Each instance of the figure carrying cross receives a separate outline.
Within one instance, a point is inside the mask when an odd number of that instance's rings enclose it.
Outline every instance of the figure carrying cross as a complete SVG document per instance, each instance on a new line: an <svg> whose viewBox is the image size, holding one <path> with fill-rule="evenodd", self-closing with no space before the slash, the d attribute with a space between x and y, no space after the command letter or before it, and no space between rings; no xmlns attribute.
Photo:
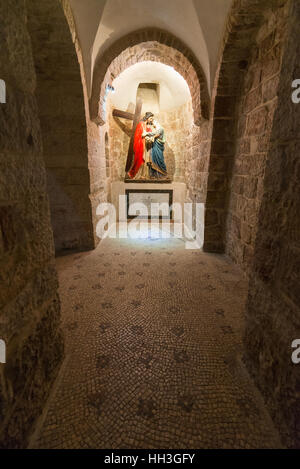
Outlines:
<svg viewBox="0 0 300 469"><path fill-rule="evenodd" d="M138 98L135 113L133 114L115 109L112 116L133 120L133 124L126 165L126 171L130 179L141 180L146 181L156 179L167 179L167 171L164 159L164 147L165 143L164 130L154 118L154 114L148 111L141 120L142 101Z"/></svg>

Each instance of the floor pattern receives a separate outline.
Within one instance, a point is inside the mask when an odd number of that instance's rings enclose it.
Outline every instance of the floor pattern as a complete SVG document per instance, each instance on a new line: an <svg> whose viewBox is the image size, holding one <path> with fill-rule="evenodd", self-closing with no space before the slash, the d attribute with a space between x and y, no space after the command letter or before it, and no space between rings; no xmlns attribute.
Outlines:
<svg viewBox="0 0 300 469"><path fill-rule="evenodd" d="M62 257L57 260L62 308L62 324L66 338L66 358L42 418L31 441L31 448L157 448L279 448L280 441L258 393L252 384L242 364L243 311L246 298L247 282L238 269L225 256L206 254L198 250L186 250L183 240L150 238L142 240L116 239L105 239L95 251Z"/></svg>

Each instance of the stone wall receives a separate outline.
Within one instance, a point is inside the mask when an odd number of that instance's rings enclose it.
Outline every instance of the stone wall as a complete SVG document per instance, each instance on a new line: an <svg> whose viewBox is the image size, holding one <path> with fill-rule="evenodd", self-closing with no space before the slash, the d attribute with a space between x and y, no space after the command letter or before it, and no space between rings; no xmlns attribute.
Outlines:
<svg viewBox="0 0 300 469"><path fill-rule="evenodd" d="M97 209L100 204L109 201L110 193L110 185L111 179L106 170L106 151L105 136L108 131L107 123L100 127L90 119L89 101L84 70L82 54L80 43L76 31L75 23L69 0L60 0L67 20L72 37L73 42L72 46L76 54L80 69L81 81L81 93L83 93L85 118L85 138L87 142L86 167L89 177L89 198L91 218L90 227L91 225L91 244L90 248L96 247L100 240L97 235L97 224L102 217L101 215L97 215Z"/></svg>
<svg viewBox="0 0 300 469"><path fill-rule="evenodd" d="M165 154L165 160L169 176L176 182L182 182L186 183L186 166L188 162L189 152L191 148L192 142L193 114L192 102L190 100L189 102L175 109L168 111L163 111L157 116L158 120L164 128L166 137Z"/></svg>
<svg viewBox="0 0 300 469"><path fill-rule="evenodd" d="M0 338L5 340L7 347L7 364L0 364L0 447L7 448L24 447L30 429L35 419L41 412L63 356L63 342L59 327L60 317L60 307L57 292L58 285L54 261L54 246L50 220L49 206L46 188L46 177L42 151L42 138L38 116L38 109L35 97L36 81L30 39L26 27L26 13L23 0L0 0L0 30L1 52L0 61L1 79L5 80L7 87L7 104L0 104L0 159L1 163L0 182Z"/></svg>
<svg viewBox="0 0 300 469"><path fill-rule="evenodd" d="M193 125L191 131L191 147L188 153L186 165L186 180L188 192L188 201L195 203L205 203L207 196L207 190L208 172L210 156L211 138L211 127L212 129L211 121L203 120L200 126ZM208 218L206 222L208 228L210 221Z"/></svg>
<svg viewBox="0 0 300 469"><path fill-rule="evenodd" d="M159 118L165 129L167 138L166 152L166 162L170 172L176 182L185 182L187 188L187 202L205 202L206 195L210 142L210 121L202 120L199 126L195 125L193 119L193 110L192 101L189 102L177 109L159 114Z"/></svg>
<svg viewBox="0 0 300 469"><path fill-rule="evenodd" d="M229 196L225 239L226 251L247 273L251 267L258 220L258 215L263 194L263 187L266 159L274 114L277 104L277 90L280 76L283 47L283 39L286 26L286 9L280 8L268 12L267 19L261 27L256 36L256 44L252 49L249 59L247 69L244 73L244 77L241 87L241 94L238 101L237 112L235 150L229 185Z"/></svg>
<svg viewBox="0 0 300 469"><path fill-rule="evenodd" d="M263 195L259 214L253 265L250 277L249 294L246 317L245 352L245 361L256 383L262 392L271 414L281 433L284 443L291 447L300 448L300 365L294 365L291 360L291 341L300 338L300 268L300 157L299 129L300 125L300 104L293 104L291 97L292 90L291 85L292 81L300 77L300 45L298 40L300 24L300 3L292 0L289 18L288 38L285 45L279 86L277 91L278 103L274 118L269 147L266 151L266 162ZM264 73L270 68L266 67Z"/></svg>
<svg viewBox="0 0 300 469"><path fill-rule="evenodd" d="M210 158L207 191L204 250L230 254L237 263L248 272L250 268L255 238L255 229L262 192L262 182L264 174L265 157L276 101L276 90L281 63L283 32L284 34L288 0L243 0L234 0L225 30L224 40L215 83L212 101L213 105L211 124L211 137Z"/></svg>
<svg viewBox="0 0 300 469"><path fill-rule="evenodd" d="M90 249L94 247L91 203L89 198L90 190L90 175L88 165L88 151L87 130L82 83L78 60L68 24L60 0L27 0L28 26L32 44L37 81L37 88L36 93L43 138L44 159L47 170L47 182L56 251L60 251L68 249Z"/></svg>

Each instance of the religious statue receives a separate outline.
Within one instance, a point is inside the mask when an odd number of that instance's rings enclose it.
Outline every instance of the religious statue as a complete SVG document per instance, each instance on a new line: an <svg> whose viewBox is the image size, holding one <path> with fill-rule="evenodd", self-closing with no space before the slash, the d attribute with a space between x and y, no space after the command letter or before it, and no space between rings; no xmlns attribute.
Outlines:
<svg viewBox="0 0 300 469"><path fill-rule="evenodd" d="M165 137L164 130L155 118L152 112L147 112L141 120L142 101L138 97L134 114L129 112L116 109L113 110L113 117L125 119L134 121L133 123L125 170L128 176L132 180L139 180L143 181L160 179L169 182L166 166L164 159L164 155Z"/></svg>
<svg viewBox="0 0 300 469"><path fill-rule="evenodd" d="M158 122L157 120L154 120L154 116L151 112L147 112L136 128L134 135L134 140L133 149L134 157L132 166L128 174L131 179L139 179L143 180L154 179L161 179L167 177L167 171L164 159L164 149L165 141L164 130Z"/></svg>

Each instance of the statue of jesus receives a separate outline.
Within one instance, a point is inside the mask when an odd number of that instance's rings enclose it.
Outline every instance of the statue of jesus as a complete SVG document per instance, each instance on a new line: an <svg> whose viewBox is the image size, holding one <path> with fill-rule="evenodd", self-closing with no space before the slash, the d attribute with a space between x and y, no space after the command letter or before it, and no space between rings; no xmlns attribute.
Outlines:
<svg viewBox="0 0 300 469"><path fill-rule="evenodd" d="M164 149L165 141L164 130L158 122L154 118L153 113L147 112L137 127L134 136L134 161L131 169L128 174L131 179L139 179L143 180L167 178L167 171L164 159Z"/></svg>

